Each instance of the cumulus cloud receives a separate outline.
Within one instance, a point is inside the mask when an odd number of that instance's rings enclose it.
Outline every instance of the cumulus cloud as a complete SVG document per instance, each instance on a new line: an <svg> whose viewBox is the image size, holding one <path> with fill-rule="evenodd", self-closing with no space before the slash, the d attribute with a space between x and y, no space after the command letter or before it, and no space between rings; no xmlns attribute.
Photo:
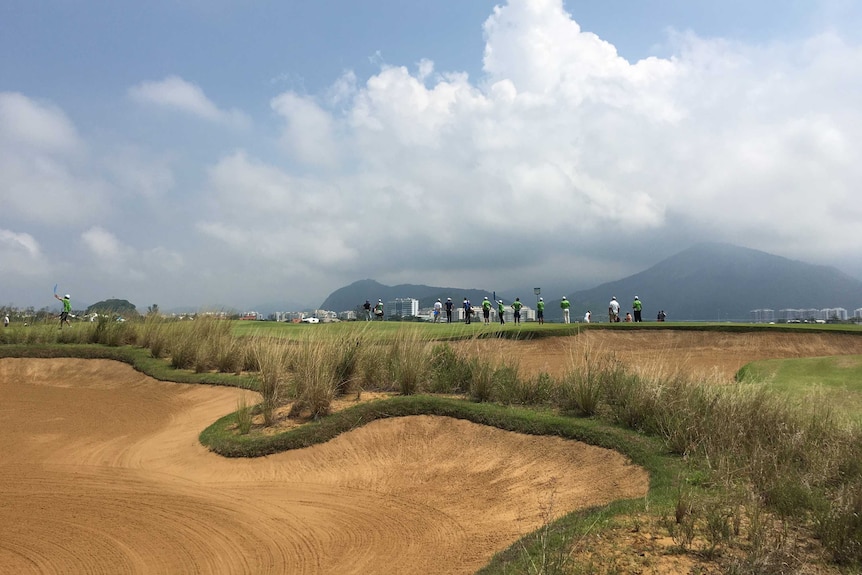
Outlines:
<svg viewBox="0 0 862 575"><path fill-rule="evenodd" d="M159 106L184 112L212 122L217 122L239 127L248 126L249 120L245 114L238 110L222 110L208 98L200 87L177 76L170 76L160 81L150 82L143 82L130 88L129 93L130 97L137 102Z"/></svg>
<svg viewBox="0 0 862 575"><path fill-rule="evenodd" d="M796 257L841 259L862 246L852 228L859 219L834 216L854 212L851 195L859 176L861 86L853 80L862 61L861 49L829 33L794 44L754 45L673 33L674 56L628 62L609 42L581 28L559 0L512 0L496 8L485 24L484 76L474 83L460 73L436 72L431 61L421 61L415 70L387 65L361 85L348 73L332 85L330 104L288 91L271 101L274 109L285 119L284 140L289 157L304 164L301 183L274 165L258 164L253 176L234 181L231 190L254 206L264 196L272 207L288 203L296 214L317 219L328 204L330 218L352 216L361 229L335 226L316 236L322 247L360 254L383 253L382 261L404 264L405 273L453 265L450 249L473 250L475 267L492 271L503 248L515 266L545 250L629 250L621 257L636 265L655 248L636 237L674 242L685 232L690 241L728 241ZM227 230L210 223L211 233L236 240ZM222 178L238 156L217 166ZM256 226L255 235L265 236L266 218ZM327 160L341 158L336 172ZM272 237L285 235L280 222ZM346 215L345 200L356 208ZM244 156L245 168L256 162Z"/></svg>

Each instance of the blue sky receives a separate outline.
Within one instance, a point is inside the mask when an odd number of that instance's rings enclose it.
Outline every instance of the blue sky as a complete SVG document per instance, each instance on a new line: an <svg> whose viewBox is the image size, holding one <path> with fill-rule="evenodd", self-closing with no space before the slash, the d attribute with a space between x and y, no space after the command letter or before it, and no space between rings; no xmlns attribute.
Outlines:
<svg viewBox="0 0 862 575"><path fill-rule="evenodd" d="M541 285L562 294L633 274L700 241L722 241L841 269L862 278L862 212L856 194L862 174L862 83L861 6L848 0L775 2L607 1L514 0L499 4L482 0L319 2L208 0L101 1L6 0L0 10L0 303L51 306L53 284L83 304L114 297L130 300L140 308L221 305L245 309L278 302L286 308L317 305L333 290L359 279L518 291Z"/></svg>

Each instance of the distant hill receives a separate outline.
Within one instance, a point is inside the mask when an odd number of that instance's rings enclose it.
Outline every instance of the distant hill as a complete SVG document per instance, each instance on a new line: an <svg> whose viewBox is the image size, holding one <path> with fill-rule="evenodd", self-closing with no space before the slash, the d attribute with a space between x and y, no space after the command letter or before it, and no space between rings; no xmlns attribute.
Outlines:
<svg viewBox="0 0 862 575"><path fill-rule="evenodd" d="M393 286L387 286L370 279L364 279L333 291L319 307L323 309L338 312L352 310L364 303L367 298L373 305L379 298L385 302L398 298L413 298L419 300L421 307L430 307L438 298L445 302L448 296L459 306L465 296L476 304L486 297L492 298L493 292L479 289L449 288L423 285L405 284ZM496 296L510 302L505 294L500 293Z"/></svg>
<svg viewBox="0 0 862 575"><path fill-rule="evenodd" d="M139 315L135 305L128 301L123 299L108 299L90 305L86 309L86 314L95 313L110 314L130 317L134 317Z"/></svg>
<svg viewBox="0 0 862 575"><path fill-rule="evenodd" d="M608 302L613 295L617 297L624 311L630 310L633 297L637 294L644 304L644 320L654 321L659 310L665 309L669 320L748 320L752 309L774 309L777 316L779 309L796 308L827 308L844 307L852 315L853 310L862 306L862 282L832 267L809 264L730 244L704 243L696 245L662 261L648 269L628 277L570 294L573 319L582 317L587 308L593 312L594 320L606 319Z"/></svg>

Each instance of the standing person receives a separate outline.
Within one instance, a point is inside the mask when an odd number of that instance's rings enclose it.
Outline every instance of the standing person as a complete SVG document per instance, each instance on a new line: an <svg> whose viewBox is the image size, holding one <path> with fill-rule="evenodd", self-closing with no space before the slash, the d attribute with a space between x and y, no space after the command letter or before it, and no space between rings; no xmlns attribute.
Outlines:
<svg viewBox="0 0 862 575"><path fill-rule="evenodd" d="M370 322L371 318L371 306L370 301L366 299L364 305L363 303L363 307L365 315L365 320Z"/></svg>
<svg viewBox="0 0 862 575"><path fill-rule="evenodd" d="M565 324L570 324L570 303L564 295L560 303L563 314L563 320Z"/></svg>
<svg viewBox="0 0 862 575"><path fill-rule="evenodd" d="M642 322L642 302L640 301L638 296L635 296L633 302L634 322Z"/></svg>
<svg viewBox="0 0 862 575"><path fill-rule="evenodd" d="M486 325L490 324L490 316L491 304L487 296L485 296L482 303L483 318Z"/></svg>
<svg viewBox="0 0 862 575"><path fill-rule="evenodd" d="M374 314L379 320L383 321L384 311L384 304L380 298L374 308Z"/></svg>
<svg viewBox="0 0 862 575"><path fill-rule="evenodd" d="M445 303L445 307L447 319L447 323L451 323L452 321L452 317L453 309L454 305L451 299L451 297L449 297L448 299L447 297L447 302Z"/></svg>
<svg viewBox="0 0 862 575"><path fill-rule="evenodd" d="M471 302L465 297L463 302L463 306L465 318L465 323L469 325L471 322L471 317L473 312Z"/></svg>
<svg viewBox="0 0 862 575"><path fill-rule="evenodd" d="M588 310L585 314L584 318L584 322L586 323L590 323L591 321L591 311Z"/></svg>
<svg viewBox="0 0 862 575"><path fill-rule="evenodd" d="M500 323L502 326L505 322L504 315L505 312L504 303L502 299L497 302L498 304L498 314Z"/></svg>
<svg viewBox="0 0 862 575"><path fill-rule="evenodd" d="M62 329L64 323L71 327L71 323L68 319L71 309L70 295L66 293L62 299L56 294L54 294L54 297L63 303L63 309L60 315L59 328Z"/></svg>
<svg viewBox="0 0 862 575"><path fill-rule="evenodd" d="M544 312L545 304L542 297L540 297L537 303L537 319L539 324L544 324Z"/></svg>
<svg viewBox="0 0 862 575"><path fill-rule="evenodd" d="M516 297L512 305L514 320L514 324L520 324L521 314L520 316L520 311L523 306L518 297Z"/></svg>
<svg viewBox="0 0 862 575"><path fill-rule="evenodd" d="M8 327L10 322L10 320L8 315L7 313L4 317L4 327Z"/></svg>
<svg viewBox="0 0 862 575"><path fill-rule="evenodd" d="M442 301L438 298L434 305L433 310L434 323L438 323L440 319L442 312Z"/></svg>
<svg viewBox="0 0 862 575"><path fill-rule="evenodd" d="M609 316L609 322L613 323L619 320L620 305L617 301L615 295L611 300L609 304L608 310Z"/></svg>

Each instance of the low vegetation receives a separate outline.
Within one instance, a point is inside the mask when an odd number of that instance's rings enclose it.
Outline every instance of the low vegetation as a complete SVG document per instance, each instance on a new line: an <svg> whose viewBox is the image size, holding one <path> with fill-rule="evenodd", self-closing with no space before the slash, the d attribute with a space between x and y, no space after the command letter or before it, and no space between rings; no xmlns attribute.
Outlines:
<svg viewBox="0 0 862 575"><path fill-rule="evenodd" d="M452 340L478 337L462 327L372 324L321 326L263 326L258 330L217 320L167 321L152 317L136 322L97 321L58 331L56 324L9 328L0 333L0 356L109 358L124 361L160 379L242 386L261 393L259 405L237 404L237 412L220 419L200 435L202 443L228 457L252 457L319 443L377 418L424 414L454 417L524 433L557 435L619 450L652 473L649 496L569 515L549 524L497 555L482 573L581 573L614 572L601 558L588 554L596 534L621 528L660 530L673 540L673 552L706 561L728 573L802 573L804 564L820 560L849 571L862 569L862 440L857 411L836 408L835 396L800 384L793 393L776 392L773 374L760 365L744 369L735 385L717 385L676 375L633 374L610 354L587 355L559 379L545 373L525 373L512 361L491 361L450 345ZM576 333L580 327L537 326L478 331L481 337L535 337ZM388 392L392 397L333 412L334 400L347 396L358 398L368 392ZM283 431L271 429L283 412L308 423ZM855 396L861 390L842 387L840 397ZM826 370L822 362L810 371Z"/></svg>

